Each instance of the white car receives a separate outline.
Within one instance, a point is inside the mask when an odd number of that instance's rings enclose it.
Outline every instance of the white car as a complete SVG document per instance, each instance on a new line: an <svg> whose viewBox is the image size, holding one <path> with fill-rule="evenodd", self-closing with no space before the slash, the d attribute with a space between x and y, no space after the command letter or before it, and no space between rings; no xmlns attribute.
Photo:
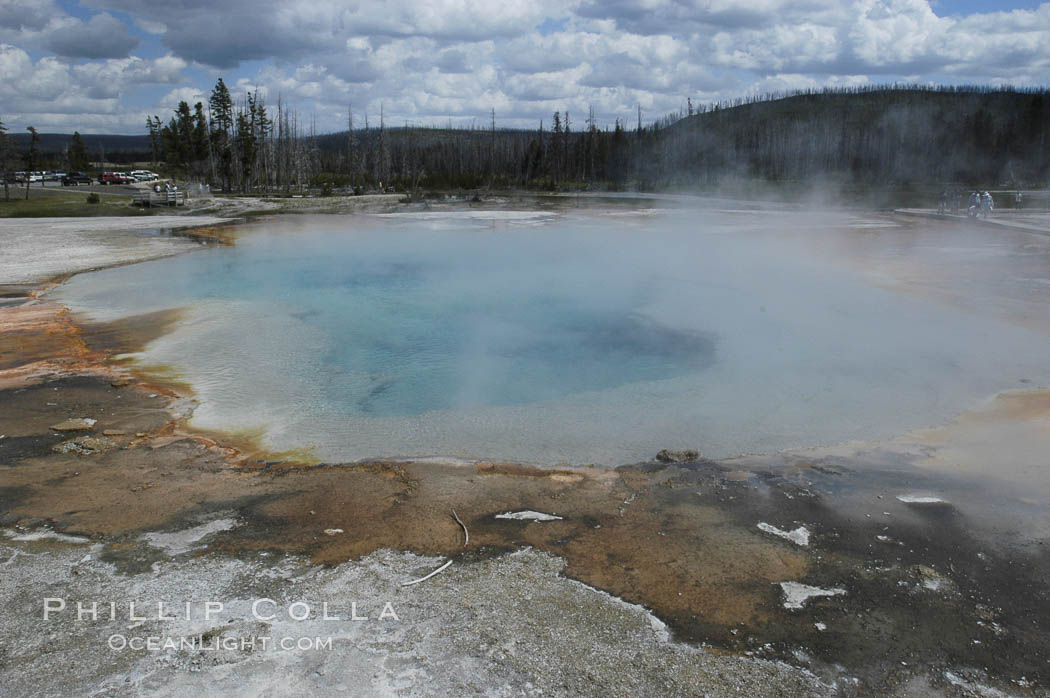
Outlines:
<svg viewBox="0 0 1050 698"><path fill-rule="evenodd" d="M136 171L132 171L129 175L138 181L154 181L159 179L158 175L149 171L140 170Z"/></svg>

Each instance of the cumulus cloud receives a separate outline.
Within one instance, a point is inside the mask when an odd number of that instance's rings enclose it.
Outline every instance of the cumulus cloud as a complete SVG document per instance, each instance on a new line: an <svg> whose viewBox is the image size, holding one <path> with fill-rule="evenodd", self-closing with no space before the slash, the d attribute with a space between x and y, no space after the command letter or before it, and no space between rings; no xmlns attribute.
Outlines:
<svg viewBox="0 0 1050 698"><path fill-rule="evenodd" d="M435 64L442 72L449 73L466 73L470 72L467 55L464 51L456 49L450 49L440 53Z"/></svg>
<svg viewBox="0 0 1050 698"><path fill-rule="evenodd" d="M70 69L80 86L92 95L103 95L107 97L115 97L132 88L147 85L157 85L174 84L181 80L182 71L186 66L185 62L173 56L166 56L161 58L149 61L136 57L75 65Z"/></svg>
<svg viewBox="0 0 1050 698"><path fill-rule="evenodd" d="M116 99L93 98L74 80L68 65L53 57L44 57L34 62L26 51L14 46L0 43L0 99L7 110L15 113L38 112L75 114L80 112L111 113L116 107Z"/></svg>
<svg viewBox="0 0 1050 698"><path fill-rule="evenodd" d="M183 86L172 89L159 99L156 102L153 106L153 113L169 115L176 109L179 103L184 101L192 107L198 103L205 105L208 103L209 93L200 88L192 86Z"/></svg>
<svg viewBox="0 0 1050 698"><path fill-rule="evenodd" d="M53 0L43 0L39 2L29 2L25 0L0 0L0 29L17 32L26 31L38 31L46 27L52 17L60 13Z"/></svg>
<svg viewBox="0 0 1050 698"><path fill-rule="evenodd" d="M47 93L60 105L85 100L83 114L117 113L121 110L169 109L192 92L200 102L220 74L237 94L257 90L270 102L279 98L312 116L322 130L344 127L348 102L375 120L381 108L392 123L486 120L493 107L502 126L532 126L558 108L580 118L593 106L601 122L632 118L638 104L650 119L681 108L688 96L695 103L769 91L899 80L980 82L1032 84L1050 75L1050 2L1030 10L1011 10L940 17L926 0L551 0L526 3L485 0L354 0L229 0L221 6L199 0L81 0L85 18L71 16L51 0L0 0L0 40L24 55L6 59L8 73L19 83L38 82L41 96L7 88L2 104L36 105L48 114ZM139 48L125 20L149 36L139 46L168 56L150 61L130 55ZM143 97L142 85L168 85L172 91L154 104L155 92Z"/></svg>
<svg viewBox="0 0 1050 698"><path fill-rule="evenodd" d="M587 61L591 53L590 46L600 35L570 31L566 31L544 36L537 33L528 34L517 38L506 44L501 52L501 65L508 70L519 73L547 73L576 67Z"/></svg>
<svg viewBox="0 0 1050 698"><path fill-rule="evenodd" d="M356 37L376 37L395 38L428 37L443 44L512 37L531 30L549 14L562 12L553 0L539 0L527 3L494 3L488 0L433 0L423 3L412 0L365 0L349 4L340 0L229 0L218 10L213 4L190 0L173 0L159 4L148 0L98 0L97 7L124 12L132 16L145 18L155 28L162 26L161 41L181 58L225 69L235 67L242 61L272 58L293 60L333 49Z"/></svg>
<svg viewBox="0 0 1050 698"><path fill-rule="evenodd" d="M69 15L52 0L33 1L29 0L0 0L0 40L25 47L38 48L66 58L85 58L89 59L126 57L138 44L138 39L131 36L125 23L108 13L96 14L85 20Z"/></svg>
<svg viewBox="0 0 1050 698"><path fill-rule="evenodd" d="M92 17L86 22L72 20L49 32L43 42L45 48L62 57L95 59L104 58L119 58L127 56L131 50L139 44L138 40L130 35L125 24L110 14L102 13Z"/></svg>
<svg viewBox="0 0 1050 698"><path fill-rule="evenodd" d="M623 31L641 34L675 33L720 30L756 29L778 23L793 23L803 16L811 19L835 14L841 4L836 0L751 0L742 3L738 0L584 0L577 13L583 17L612 20Z"/></svg>
<svg viewBox="0 0 1050 698"><path fill-rule="evenodd" d="M109 128L133 125L136 131L144 120L121 104L122 96L135 88L176 82L186 64L171 55L149 61L135 57L72 65L50 55L34 61L22 48L0 43L0 104L4 105L6 120L9 115L40 128L55 124L65 124L68 130L85 130L85 124L108 124Z"/></svg>

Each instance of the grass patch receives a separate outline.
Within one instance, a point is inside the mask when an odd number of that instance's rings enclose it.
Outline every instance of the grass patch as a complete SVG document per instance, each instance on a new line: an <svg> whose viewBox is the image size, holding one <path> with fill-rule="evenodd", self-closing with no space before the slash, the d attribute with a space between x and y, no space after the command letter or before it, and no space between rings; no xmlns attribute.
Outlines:
<svg viewBox="0 0 1050 698"><path fill-rule="evenodd" d="M130 194L98 194L99 203L88 203L84 190L30 189L30 199L25 199L25 189L12 189L10 201L5 201L0 190L0 218L78 217L117 216L151 216L155 211L130 206Z"/></svg>

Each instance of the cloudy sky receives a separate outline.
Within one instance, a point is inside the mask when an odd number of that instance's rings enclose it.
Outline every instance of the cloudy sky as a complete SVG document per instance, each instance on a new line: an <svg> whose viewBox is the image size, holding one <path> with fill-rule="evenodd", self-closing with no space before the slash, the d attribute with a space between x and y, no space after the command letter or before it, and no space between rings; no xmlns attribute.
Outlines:
<svg viewBox="0 0 1050 698"><path fill-rule="evenodd" d="M279 95L325 132L345 128L347 104L353 104L356 125L377 121L381 105L390 124L486 124L494 108L498 126L534 127L555 110L568 110L581 127L590 106L604 125L619 117L633 124L639 104L646 120L684 108L687 96L697 103L783 89L892 82L1046 85L1050 80L1050 2L1023 0L384 0L0 0L0 117L13 132L34 124L41 132L144 133L147 113L168 119L179 100L204 101L220 75L238 97L255 88L273 104Z"/></svg>

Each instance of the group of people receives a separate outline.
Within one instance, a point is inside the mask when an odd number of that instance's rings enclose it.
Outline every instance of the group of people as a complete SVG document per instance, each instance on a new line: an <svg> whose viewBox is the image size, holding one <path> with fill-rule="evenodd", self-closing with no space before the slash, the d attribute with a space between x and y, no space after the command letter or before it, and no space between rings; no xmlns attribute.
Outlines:
<svg viewBox="0 0 1050 698"><path fill-rule="evenodd" d="M994 199L988 191L972 191L969 195L967 209L967 215L972 218L983 217L987 218L994 209ZM953 214L958 214L960 209L963 195L961 191L953 189L952 191L942 190L939 202L938 213L943 215L949 211Z"/></svg>
<svg viewBox="0 0 1050 698"><path fill-rule="evenodd" d="M159 183L154 185L153 189L155 193L178 191L178 186L170 182L166 182L162 188Z"/></svg>
<svg viewBox="0 0 1050 698"><path fill-rule="evenodd" d="M979 192L973 191L970 195L969 204L967 210L967 215L972 218L982 216L986 218L991 214L994 209L994 202L992 197L989 192L985 191Z"/></svg>

